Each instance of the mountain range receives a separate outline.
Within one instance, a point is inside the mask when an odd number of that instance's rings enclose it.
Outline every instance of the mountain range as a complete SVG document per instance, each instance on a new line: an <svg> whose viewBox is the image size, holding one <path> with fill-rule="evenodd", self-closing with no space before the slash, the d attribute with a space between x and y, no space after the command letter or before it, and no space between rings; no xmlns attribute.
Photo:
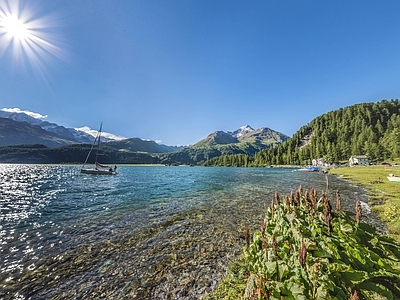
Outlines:
<svg viewBox="0 0 400 300"><path fill-rule="evenodd" d="M93 133L88 127L76 128L68 128L33 117L23 112L12 112L0 110L0 130L1 134L0 141L0 146L5 146L18 144L39 143L51 147L64 146L64 145L80 143L92 143L97 132ZM121 139L116 136L111 134L105 134L101 140L108 141Z"/></svg>
<svg viewBox="0 0 400 300"><path fill-rule="evenodd" d="M246 125L233 132L216 131L194 145L196 147L209 146L225 144L240 143L253 143L259 145L265 145L269 147L274 144L279 144L286 140L288 136L268 128L264 127L255 130L248 125Z"/></svg>
<svg viewBox="0 0 400 300"><path fill-rule="evenodd" d="M40 144L51 148L77 144L92 144L97 133L97 130L92 130L88 127L74 128L67 128L63 126L32 117L25 113L18 112L9 112L0 110L0 147L4 146L34 144ZM139 139L126 139L110 133L102 133L102 142L113 142L124 141L120 144L125 145L132 144L127 148L132 148L132 145L136 145L133 151L140 151L157 153L174 151L180 148L179 147L160 145L153 141L146 141Z"/></svg>
<svg viewBox="0 0 400 300"><path fill-rule="evenodd" d="M160 163L168 163L172 162L176 164L196 164L200 162L203 162L212 158L226 155L241 154L245 154L251 156L255 155L259 151L273 147L275 145L279 145L286 141L289 137L281 133L265 127L255 130L247 125L232 132L217 131L210 134L204 139L189 147L184 148L174 152L160 155Z"/></svg>
<svg viewBox="0 0 400 300"><path fill-rule="evenodd" d="M231 132L217 131L210 134L204 139L191 146L185 147L170 146L159 144L154 141L144 140L137 138L124 138L108 133L102 134L102 143L107 147L110 161L107 163L136 163L134 154L140 153L140 163L146 161L145 156L149 156L148 161L152 163L175 164L198 164L210 158L221 155L240 154L254 155L258 151L277 145L288 139L286 135L265 127L255 130L247 125ZM35 151L47 152L39 155L42 159L38 161L31 161L25 157L23 161L42 163L50 162L80 162L79 158L75 157L65 160L58 154L67 152L71 149L76 152L80 144L82 149L93 143L94 137L97 132L86 127L78 128L68 128L33 117L23 112L12 112L0 110L0 147L5 147L0 158L0 162L19 162L18 156L21 152L26 153L27 148L32 155ZM46 157L54 155L58 153L54 158L46 160ZM23 151L18 151L18 145L22 145ZM61 153L57 148L62 148Z"/></svg>

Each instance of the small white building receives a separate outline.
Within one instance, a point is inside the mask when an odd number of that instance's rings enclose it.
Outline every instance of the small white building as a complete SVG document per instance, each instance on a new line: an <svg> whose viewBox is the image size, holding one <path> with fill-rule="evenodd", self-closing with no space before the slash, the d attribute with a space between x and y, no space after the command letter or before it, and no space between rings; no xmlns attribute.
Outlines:
<svg viewBox="0 0 400 300"><path fill-rule="evenodd" d="M368 157L365 155L354 155L356 156L351 156L349 160L349 166L359 165L362 166L366 166L370 164L369 161Z"/></svg>
<svg viewBox="0 0 400 300"><path fill-rule="evenodd" d="M323 158L319 158L317 159L312 159L312 166L317 167L321 167L328 166L328 165L324 160Z"/></svg>

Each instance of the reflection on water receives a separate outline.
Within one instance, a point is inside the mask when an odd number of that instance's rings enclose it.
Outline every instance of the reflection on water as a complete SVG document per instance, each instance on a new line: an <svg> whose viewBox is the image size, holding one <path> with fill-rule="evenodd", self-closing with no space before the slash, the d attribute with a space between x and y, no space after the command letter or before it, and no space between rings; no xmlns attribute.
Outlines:
<svg viewBox="0 0 400 300"><path fill-rule="evenodd" d="M51 174L54 172L48 172L51 167L33 168L31 166L17 165L0 165L0 178L1 182L0 191L1 202L0 213L0 222L20 222L27 218L33 214L40 214L40 209L46 206L46 205L57 191L53 190L46 191L50 181L55 182L62 179L59 174Z"/></svg>
<svg viewBox="0 0 400 300"><path fill-rule="evenodd" d="M367 200L362 190L332 176L319 173L305 173L289 169L173 167L120 167L118 176L96 176L79 174L79 166L13 165L0 165L0 256L0 298L39 298L68 299L72 298L193 299L211 291L226 271L228 261L239 254L244 244L242 230L247 223L254 230L259 229L265 208L273 198L275 191L284 194L294 191L301 185L306 189L314 187L319 191L325 190L329 181L328 195L333 201L336 190L340 190L344 208L352 211L356 200Z"/></svg>

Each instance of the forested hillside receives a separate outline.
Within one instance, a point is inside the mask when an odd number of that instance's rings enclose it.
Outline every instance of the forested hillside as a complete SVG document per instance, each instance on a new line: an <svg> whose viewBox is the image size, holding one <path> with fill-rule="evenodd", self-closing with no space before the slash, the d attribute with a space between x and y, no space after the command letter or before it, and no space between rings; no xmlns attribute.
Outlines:
<svg viewBox="0 0 400 300"><path fill-rule="evenodd" d="M330 163L348 160L351 155L368 155L372 161L400 158L400 103L397 99L389 101L385 100L375 103L362 103L326 113L312 120L309 124L302 127L289 139L278 146L258 152L254 157L244 158L240 156L242 163L237 161L238 157L219 157L207 162L206 165L251 165L258 166L282 164L310 164L313 158L323 158Z"/></svg>
<svg viewBox="0 0 400 300"><path fill-rule="evenodd" d="M0 147L0 162L5 163L43 164L74 163L82 164L84 161L91 147L89 144L75 144L77 145L72 145L55 148L50 148L43 145L23 145ZM114 148L107 146L103 146L99 154L100 156L100 162L106 164L124 163L128 164L132 163L139 164L155 164L159 162L157 158L148 153L144 153L124 151L118 151ZM93 151L88 161L90 163L94 163L95 159L95 154Z"/></svg>

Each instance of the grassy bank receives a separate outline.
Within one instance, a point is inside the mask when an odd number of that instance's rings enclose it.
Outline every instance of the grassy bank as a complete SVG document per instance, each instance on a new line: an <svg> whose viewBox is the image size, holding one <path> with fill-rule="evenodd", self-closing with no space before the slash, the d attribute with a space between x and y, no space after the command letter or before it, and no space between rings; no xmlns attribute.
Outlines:
<svg viewBox="0 0 400 300"><path fill-rule="evenodd" d="M373 166L363 167L359 167L343 167L329 170L329 173L338 175L348 180L353 184L364 186L367 189L368 193L369 204L374 212L387 224L389 231L389 235L400 242L400 182L390 182L387 178L388 174L400 175L400 166Z"/></svg>

